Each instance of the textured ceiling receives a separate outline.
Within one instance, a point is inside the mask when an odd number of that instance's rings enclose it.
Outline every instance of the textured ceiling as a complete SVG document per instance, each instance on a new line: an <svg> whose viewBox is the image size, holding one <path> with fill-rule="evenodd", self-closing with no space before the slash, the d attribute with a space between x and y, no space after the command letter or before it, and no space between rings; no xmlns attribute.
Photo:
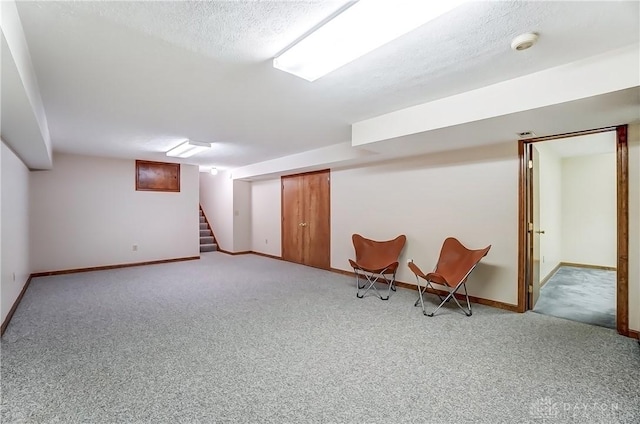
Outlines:
<svg viewBox="0 0 640 424"><path fill-rule="evenodd" d="M162 159L162 153L184 138L215 143L212 150L188 162L225 168L235 167L350 140L350 124L395 110L474 89L639 42L639 2L470 2L312 83L271 68L271 58L344 6L346 2L312 1L238 1L188 2L18 2L19 10L42 93L54 150L82 154L133 158ZM541 41L532 49L515 54L508 44L515 35L529 31L539 32Z"/></svg>

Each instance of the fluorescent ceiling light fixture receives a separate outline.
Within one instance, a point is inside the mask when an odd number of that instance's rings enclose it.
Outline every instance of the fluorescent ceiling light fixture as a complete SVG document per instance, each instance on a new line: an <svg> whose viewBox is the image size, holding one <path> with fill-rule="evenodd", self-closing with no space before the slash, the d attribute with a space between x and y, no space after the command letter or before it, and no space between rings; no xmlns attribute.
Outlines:
<svg viewBox="0 0 640 424"><path fill-rule="evenodd" d="M273 67L308 80L313 81L422 25L455 8L468 0L360 0L273 60Z"/></svg>
<svg viewBox="0 0 640 424"><path fill-rule="evenodd" d="M188 140L166 152L167 156L183 158L186 158L211 148L211 144L207 143Z"/></svg>

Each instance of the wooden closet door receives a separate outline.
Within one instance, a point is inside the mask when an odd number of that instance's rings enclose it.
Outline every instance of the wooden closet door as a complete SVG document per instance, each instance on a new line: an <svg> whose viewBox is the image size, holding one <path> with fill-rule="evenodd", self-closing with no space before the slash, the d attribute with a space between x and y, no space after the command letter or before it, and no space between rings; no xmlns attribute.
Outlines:
<svg viewBox="0 0 640 424"><path fill-rule="evenodd" d="M318 172L282 177L282 259L311 266L328 269L330 265L330 174L328 170Z"/></svg>
<svg viewBox="0 0 640 424"><path fill-rule="evenodd" d="M311 266L328 269L330 268L330 175L328 170L322 172L303 175L302 190L304 201L304 216L303 237L303 243L304 247L303 256L303 263Z"/></svg>
<svg viewBox="0 0 640 424"><path fill-rule="evenodd" d="M304 222L302 184L302 176L294 176L290 177L284 177L281 179L282 187L282 206L281 210L282 216L282 259L299 263L304 263L303 227L300 224Z"/></svg>

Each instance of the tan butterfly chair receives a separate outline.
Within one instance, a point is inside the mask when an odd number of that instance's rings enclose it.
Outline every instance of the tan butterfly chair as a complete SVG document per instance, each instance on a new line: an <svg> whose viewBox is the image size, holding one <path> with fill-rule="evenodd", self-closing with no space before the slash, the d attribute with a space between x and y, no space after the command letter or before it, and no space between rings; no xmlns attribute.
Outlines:
<svg viewBox="0 0 640 424"><path fill-rule="evenodd" d="M357 293L357 297L363 298L369 290L373 289L379 298L383 300L388 300L392 289L396 291L395 284L395 276L399 263L399 256L406 242L406 235L401 235L392 240L386 241L376 241L365 238L358 234L353 234L352 239L356 256L355 260L348 259L354 270L356 277ZM376 287L376 283L383 283L388 285L387 297L383 297ZM363 293L361 295L361 289L365 289ZM362 287L359 281L363 280Z"/></svg>
<svg viewBox="0 0 640 424"><path fill-rule="evenodd" d="M457 239L450 237L444 241L437 264L433 272L426 274L414 263L410 262L408 265L411 271L415 274L418 285L419 297L414 306L421 304L424 315L432 317L444 304L453 299L458 306L467 316L471 316L472 312L466 287L466 281L468 277L483 257L487 255L492 245L490 245L483 249L473 250L468 249L460 243ZM448 295L444 298L438 295L441 301L440 305L431 313L427 313L424 306L423 295L429 286L433 289L432 283L442 285L449 291ZM467 308L462 307L454 295L460 287L464 288L467 304ZM425 279L426 284L423 288L419 283L419 278Z"/></svg>

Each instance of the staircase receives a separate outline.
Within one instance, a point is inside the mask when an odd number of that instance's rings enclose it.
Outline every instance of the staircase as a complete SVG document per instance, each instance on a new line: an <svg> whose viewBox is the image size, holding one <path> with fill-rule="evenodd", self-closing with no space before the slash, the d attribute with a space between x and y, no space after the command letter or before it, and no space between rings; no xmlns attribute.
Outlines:
<svg viewBox="0 0 640 424"><path fill-rule="evenodd" d="M199 209L199 217L200 239L200 252L204 252L217 251L218 247L216 242L212 231L201 207Z"/></svg>

